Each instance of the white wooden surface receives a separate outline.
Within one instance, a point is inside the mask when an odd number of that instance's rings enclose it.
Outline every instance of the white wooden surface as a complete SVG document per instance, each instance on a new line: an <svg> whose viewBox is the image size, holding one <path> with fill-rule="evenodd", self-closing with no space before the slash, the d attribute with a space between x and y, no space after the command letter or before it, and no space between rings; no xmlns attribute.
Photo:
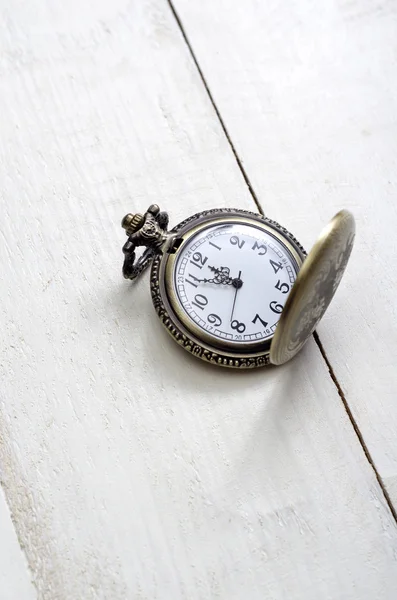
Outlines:
<svg viewBox="0 0 397 600"><path fill-rule="evenodd" d="M397 586L397 528L393 517L316 344L311 341L299 357L287 366L244 374L212 369L182 352L162 330L151 307L147 278L132 287L120 278L122 232L118 221L127 210L141 210L155 200L170 211L173 223L198 210L216 206L255 207L226 138L166 0L41 2L1 0L0 75L0 140L2 340L0 415L0 459L3 488L29 568L24 571L25 582L32 576L38 599L213 599L394 599ZM252 116L247 123L257 141L256 162L251 152L241 157L271 173L267 189L257 189L264 208L291 228L309 246L319 223L332 215L335 204L347 204L334 159L330 182L332 202L325 202L313 182L297 183L303 152L289 150L285 118L278 118L286 154L298 161L292 179L287 168L282 175L265 139L260 112L270 111L255 85L259 68L243 75L248 86L245 99L257 107L257 124ZM357 360L345 340L349 315L362 294L363 271L357 256L320 335L331 358L339 353L335 369L350 371L351 398L359 398L362 384L351 376ZM214 35L231 11L202 2L201 25L214 59L204 66L226 99L228 87L219 57L239 41ZM287 10L273 3L273 37L281 36ZM229 99L234 125L245 116L236 107L235 81L230 77ZM8 580L16 598L31 598L32 592L18 589L16 562ZM190 22L193 43L199 39L191 4L180 4ZM333 22L328 10L323 16L323 34L332 36ZM311 115L324 128L321 102L311 107ZM261 4L247 4L247 13L260 22ZM336 88L354 90L355 84L334 77ZM262 68L271 76L274 65L264 58ZM327 140L345 134L330 127ZM384 152L382 141L374 142L373 152ZM235 146L244 147L237 125ZM304 68L295 75L297 86L306 73ZM241 36L249 36L241 14ZM300 198L311 198L312 213ZM237 74L236 59L229 65Z"/></svg>

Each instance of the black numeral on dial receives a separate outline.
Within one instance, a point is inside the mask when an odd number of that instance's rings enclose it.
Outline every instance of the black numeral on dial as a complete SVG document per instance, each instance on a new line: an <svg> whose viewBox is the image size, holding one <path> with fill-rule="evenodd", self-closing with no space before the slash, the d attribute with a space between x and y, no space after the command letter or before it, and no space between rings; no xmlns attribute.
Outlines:
<svg viewBox="0 0 397 600"><path fill-rule="evenodd" d="M221 325L222 323L222 319L217 315L213 313L212 313L208 315L207 319L209 323L217 327Z"/></svg>
<svg viewBox="0 0 397 600"><path fill-rule="evenodd" d="M281 313L283 309L283 305L280 304L276 301L272 301L269 306L270 306L270 309L275 313L279 314Z"/></svg>
<svg viewBox="0 0 397 600"><path fill-rule="evenodd" d="M197 288L198 286L196 282L200 282L200 279L189 273L185 280L185 281L194 287Z"/></svg>
<svg viewBox="0 0 397 600"><path fill-rule="evenodd" d="M219 250L223 249L222 248L214 243L210 241L209 244L210 245Z"/></svg>
<svg viewBox="0 0 397 600"><path fill-rule="evenodd" d="M204 309L204 308L208 303L208 299L202 294L196 294L195 297L194 301L192 301L192 304L196 306L198 308L202 310Z"/></svg>
<svg viewBox="0 0 397 600"><path fill-rule="evenodd" d="M242 333L245 331L246 327L246 326L244 323L240 322L237 321L239 320L233 320L231 323L231 327L232 329L237 330L238 333Z"/></svg>
<svg viewBox="0 0 397 600"><path fill-rule="evenodd" d="M281 283L279 279L277 283L275 286L275 288L282 292L284 294L288 293L289 289L290 291L290 286L286 283Z"/></svg>
<svg viewBox="0 0 397 600"><path fill-rule="evenodd" d="M252 321L253 324L256 324L257 320L258 320L262 323L263 327L267 327L268 326L268 322L264 321L259 315L260 314L256 314L256 315Z"/></svg>
<svg viewBox="0 0 397 600"><path fill-rule="evenodd" d="M190 261L192 264L200 269L202 269L208 259L208 257L203 257L201 253L199 252L195 252L192 257L192 261L191 259Z"/></svg>
<svg viewBox="0 0 397 600"><path fill-rule="evenodd" d="M283 269L283 266L281 262L276 262L270 259L270 263L273 268L274 272L275 273L276 273L281 269Z"/></svg>
<svg viewBox="0 0 397 600"><path fill-rule="evenodd" d="M233 245L237 245L241 250L245 243L245 240L240 240L238 236L232 236L230 239L230 243Z"/></svg>
<svg viewBox="0 0 397 600"><path fill-rule="evenodd" d="M252 245L252 250L256 250L260 251L257 254L261 256L266 254L267 252L267 246L266 246L262 244L260 245L259 245L256 240L253 246Z"/></svg>

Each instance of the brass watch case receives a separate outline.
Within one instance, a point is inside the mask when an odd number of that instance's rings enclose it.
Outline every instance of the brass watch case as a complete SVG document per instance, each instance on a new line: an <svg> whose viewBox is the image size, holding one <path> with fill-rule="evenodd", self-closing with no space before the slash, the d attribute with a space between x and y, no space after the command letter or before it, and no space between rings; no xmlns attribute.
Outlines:
<svg viewBox="0 0 397 600"><path fill-rule="evenodd" d="M188 317L180 305L175 292L173 280L174 267L179 253L191 237L211 225L237 223L253 225L274 237L284 245L294 260L297 274L302 266L306 253L303 247L289 231L274 221L255 213L236 209L212 209L195 214L179 224L169 232L168 242L163 247L162 252L155 257L152 264L150 283L152 299L156 311L165 328L178 344L197 357L208 362L226 367L247 369L267 365L269 361L270 346L273 336L264 341L235 345L223 340L215 343L214 339L194 324Z"/></svg>

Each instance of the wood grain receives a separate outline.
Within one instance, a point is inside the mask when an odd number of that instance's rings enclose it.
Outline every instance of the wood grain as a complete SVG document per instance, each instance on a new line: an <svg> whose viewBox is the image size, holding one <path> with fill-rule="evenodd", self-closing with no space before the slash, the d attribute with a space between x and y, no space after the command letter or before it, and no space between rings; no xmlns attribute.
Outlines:
<svg viewBox="0 0 397 600"><path fill-rule="evenodd" d="M212 94L258 199L267 215L284 222L309 245L325 222L342 206L351 209L357 220L356 247L344 282L319 329L320 338L372 460L397 510L397 325L397 304L395 297L397 258L396 232L397 226L396 179L397 134L396 53L397 27L397 5L392 2L326 0L319 12L311 0L289 2L249 0L228 10L229 3L221 0L204 0L200 5L183 0L175 0L175 5Z"/></svg>
<svg viewBox="0 0 397 600"><path fill-rule="evenodd" d="M161 327L151 305L147 278L131 286L120 279L122 233L118 222L125 212L145 209L153 201L170 211L173 224L194 212L216 206L254 207L252 199L172 14L165 0L130 1L13 2L1 1L0 181L2 207L1 240L2 395L0 399L0 457L3 487L40 599L151 599L336 599L393 600L397 583L397 528L373 471L354 432L317 346L311 341L298 358L285 367L242 374L219 370L194 359L174 344ZM304 244L311 241L313 222L297 210L295 224ZM342 360L351 361L344 345L339 346ZM285 224L292 225L292 208Z"/></svg>

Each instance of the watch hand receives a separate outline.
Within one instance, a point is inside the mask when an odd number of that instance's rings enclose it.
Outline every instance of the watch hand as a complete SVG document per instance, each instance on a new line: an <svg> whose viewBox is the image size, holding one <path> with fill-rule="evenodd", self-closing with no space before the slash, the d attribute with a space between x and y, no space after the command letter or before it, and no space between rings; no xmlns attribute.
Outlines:
<svg viewBox="0 0 397 600"><path fill-rule="evenodd" d="M226 267L223 267L217 268L213 266L208 265L208 268L212 271L218 274L220 273L228 276L230 273L230 268Z"/></svg>
<svg viewBox="0 0 397 600"><path fill-rule="evenodd" d="M214 278L209 281L216 283L232 284L232 279L230 276L230 269L227 267L220 267L219 269L212 266L208 266L208 267L211 271L215 273L215 278Z"/></svg>
<svg viewBox="0 0 397 600"><path fill-rule="evenodd" d="M231 277L226 277L224 278L200 279L196 281L199 283L212 283L220 285L220 284L229 285L233 285L233 281Z"/></svg>
<svg viewBox="0 0 397 600"><path fill-rule="evenodd" d="M243 285L243 282L240 277L241 271L238 278L234 278L230 277L230 269L227 267L222 267L218 268L211 266L207 266L211 271L215 272L216 275L214 280L209 280L210 282L219 283L223 283L231 285L237 289Z"/></svg>
<svg viewBox="0 0 397 600"><path fill-rule="evenodd" d="M231 281L230 273L230 269L227 267L220 267L219 269L212 266L207 267L215 273L215 280L220 281Z"/></svg>
<svg viewBox="0 0 397 600"><path fill-rule="evenodd" d="M241 273L241 269L239 272L238 278L232 281L236 282L236 284L233 284L236 289L234 299L231 315L230 320L232 323L233 318L236 301L238 291L241 287L242 286ZM238 285L237 283L238 281Z"/></svg>

